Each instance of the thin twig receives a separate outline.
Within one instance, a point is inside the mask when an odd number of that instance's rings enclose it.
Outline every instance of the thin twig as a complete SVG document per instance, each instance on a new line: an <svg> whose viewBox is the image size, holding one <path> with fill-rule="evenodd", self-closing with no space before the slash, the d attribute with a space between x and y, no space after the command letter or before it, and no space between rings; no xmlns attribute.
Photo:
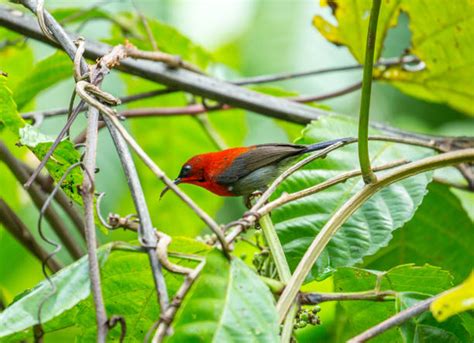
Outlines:
<svg viewBox="0 0 474 343"><path fill-rule="evenodd" d="M23 222L8 205L1 197L0 199L0 222L7 231L29 251L40 261L45 261L49 255L35 239L27 227ZM53 272L57 272L63 267L54 257L47 259L47 267Z"/></svg>
<svg viewBox="0 0 474 343"><path fill-rule="evenodd" d="M159 51L157 43L150 26L147 19L143 13L139 8L135 0L131 0L132 4L134 7L136 12L140 18L141 21L146 33L148 37L148 39L154 51Z"/></svg>
<svg viewBox="0 0 474 343"><path fill-rule="evenodd" d="M303 305L316 305L324 302L335 301L376 301L380 301L393 300L397 293L393 291L384 291L380 292L374 291L370 291L366 292L339 293L299 293L299 302Z"/></svg>
<svg viewBox="0 0 474 343"><path fill-rule="evenodd" d="M393 327L398 326L403 323L412 318L428 310L432 302L437 299L441 295L437 295L424 300L417 303L413 306L402 311L373 327L358 335L350 339L347 343L358 343L365 342L370 339L379 335Z"/></svg>
<svg viewBox="0 0 474 343"><path fill-rule="evenodd" d="M321 75L321 74L362 69L364 65L351 65L349 66L333 67L321 69L310 70L301 72L276 74L270 75L263 75L254 77L250 77L232 82L234 84L239 85L243 85L267 83L278 81L281 81L310 76ZM419 62L418 58L414 56L404 56L400 58L398 57L393 58L381 59L374 65L378 67L388 67L400 65L405 65Z"/></svg>
<svg viewBox="0 0 474 343"><path fill-rule="evenodd" d="M364 182L367 184L372 183L376 181L376 177L371 168L368 142L369 120L370 103L371 97L372 79L374 58L378 19L381 5L381 0L373 0L370 15L365 54L365 61L363 75L363 79L360 110L358 133L358 152L359 160Z"/></svg>
<svg viewBox="0 0 474 343"><path fill-rule="evenodd" d="M341 96L347 94L351 93L361 88L362 84L360 81L354 84L335 91L329 92L325 94L315 95L302 95L288 98L288 99L296 102L303 103L317 102Z"/></svg>
<svg viewBox="0 0 474 343"><path fill-rule="evenodd" d="M218 150L224 150L228 148L225 142L221 136L213 126L209 119L207 113L203 113L196 116L195 117L200 125L203 129L212 142Z"/></svg>
<svg viewBox="0 0 474 343"><path fill-rule="evenodd" d="M155 231L158 238L158 242L156 250L158 258L163 267L169 271L173 273L188 275L192 273L193 269L188 268L177 265L170 262L168 258L168 247L171 242L171 237L162 232Z"/></svg>
<svg viewBox="0 0 474 343"><path fill-rule="evenodd" d="M145 92L121 97L119 98L120 104L124 104L145 99L157 96L171 94L179 91L169 88L165 89L161 88L159 89ZM31 119L36 120L36 118L46 118L58 116L63 115L68 113L69 109L67 108L61 108L57 109L40 111L26 112L21 114L23 119ZM86 110L85 106L83 106L79 109L80 113Z"/></svg>
<svg viewBox="0 0 474 343"><path fill-rule="evenodd" d="M168 330L169 326L173 320L175 315L181 304L185 296L191 287L197 277L203 268L205 264L204 262L201 262L187 277L177 292L173 300L168 308L162 315L159 322L158 327L152 341L154 343L162 342L166 335Z"/></svg>
<svg viewBox="0 0 474 343"><path fill-rule="evenodd" d="M280 298L277 304L277 308L280 323L284 319L287 312L293 303L306 276L330 240L337 231L354 212L359 208L373 195L381 189L393 183L414 175L438 168L444 167L450 165L474 161L474 149L465 149L441 154L410 163L397 168L391 172L381 177L374 183L368 184L361 190L352 196L327 222L313 241L301 260Z"/></svg>

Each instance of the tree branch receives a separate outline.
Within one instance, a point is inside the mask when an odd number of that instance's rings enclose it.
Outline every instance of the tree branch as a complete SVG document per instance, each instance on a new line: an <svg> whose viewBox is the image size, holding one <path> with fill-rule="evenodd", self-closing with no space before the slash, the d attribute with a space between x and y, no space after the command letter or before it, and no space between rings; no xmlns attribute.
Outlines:
<svg viewBox="0 0 474 343"><path fill-rule="evenodd" d="M393 298L397 293L393 291L385 291L381 292L373 291L366 292L340 293L299 293L299 300L300 304L305 305L314 305L319 304L324 302L335 301L350 301L354 300L361 301L380 301L393 300Z"/></svg>
<svg viewBox="0 0 474 343"><path fill-rule="evenodd" d="M57 272L63 267L53 256L47 259L49 255L35 239L24 223L21 220L2 198L0 198L0 221L8 232L28 250L41 262L46 260L47 267L53 272Z"/></svg>
<svg viewBox="0 0 474 343"><path fill-rule="evenodd" d="M126 58L116 67L121 71L163 84L167 86L179 89L227 104L281 119L302 123L306 123L330 112L298 104L282 99L262 94L187 70L169 68L165 63ZM10 10L4 6L0 6L0 25L37 40L42 41L55 47L61 48L58 44L47 39L41 31L36 22L30 18ZM87 40L85 47L85 56L93 60L107 54L111 49L110 45ZM76 35L70 35L71 41L76 39ZM36 3L32 0L27 0L31 3Z"/></svg>

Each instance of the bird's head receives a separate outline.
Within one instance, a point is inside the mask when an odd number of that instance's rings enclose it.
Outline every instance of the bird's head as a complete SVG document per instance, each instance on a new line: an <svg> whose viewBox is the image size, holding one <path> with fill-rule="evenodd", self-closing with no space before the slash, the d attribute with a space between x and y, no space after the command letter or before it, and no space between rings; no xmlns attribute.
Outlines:
<svg viewBox="0 0 474 343"><path fill-rule="evenodd" d="M176 185L181 183L196 184L194 185L204 186L204 183L207 181L205 171L205 160L202 155L196 155L188 160L182 167L178 176L173 182ZM167 185L161 193L160 198L171 188Z"/></svg>

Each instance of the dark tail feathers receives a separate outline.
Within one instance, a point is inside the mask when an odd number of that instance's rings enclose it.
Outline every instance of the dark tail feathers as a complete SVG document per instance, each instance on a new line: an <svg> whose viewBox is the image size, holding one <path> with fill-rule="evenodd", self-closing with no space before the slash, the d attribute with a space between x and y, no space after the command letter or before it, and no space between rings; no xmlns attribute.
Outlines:
<svg viewBox="0 0 474 343"><path fill-rule="evenodd" d="M317 143L310 145L306 146L308 147L302 153L306 153L324 149L330 146L340 142L344 143L353 142L357 141L357 139L352 137L347 137L343 138L332 140Z"/></svg>

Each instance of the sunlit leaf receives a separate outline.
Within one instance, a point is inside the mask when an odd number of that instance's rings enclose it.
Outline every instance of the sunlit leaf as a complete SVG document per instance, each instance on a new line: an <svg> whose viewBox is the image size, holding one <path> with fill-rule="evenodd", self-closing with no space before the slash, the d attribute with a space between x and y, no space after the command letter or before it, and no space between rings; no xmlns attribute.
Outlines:
<svg viewBox="0 0 474 343"><path fill-rule="evenodd" d="M385 188L373 196L358 210L350 218L334 236L318 260L308 280L327 277L334 268L340 266L351 266L360 261L365 256L373 254L382 247L386 246L392 237L392 232L401 226L411 218L420 204L426 192L426 187L431 177L429 172L405 180ZM311 243L324 225L339 207L364 185L360 177L351 179L319 193L288 203L272 212L272 218L274 222L291 268L295 268ZM326 158L315 161L295 173L278 188L277 195L287 192L291 193L311 186L347 171L359 169L359 164L356 145L350 145L330 154ZM357 136L357 124L353 119L337 116L323 118L308 125L298 143L307 144L344 137ZM370 155L374 166L401 159L415 159L433 152L413 147L391 143L370 141ZM371 134L378 134L374 130Z"/></svg>
<svg viewBox="0 0 474 343"><path fill-rule="evenodd" d="M173 327L175 333L166 341L171 342L190 342L194 341L211 342L278 342L278 329L276 311L273 298L267 286L239 259L234 259L229 263L222 253L216 251L209 254L206 260L206 264L199 277L195 282L177 314Z"/></svg>
<svg viewBox="0 0 474 343"><path fill-rule="evenodd" d="M449 1L439 0L390 0L382 2L381 12L378 23L376 50L376 60L380 55L388 30L397 20L401 10L410 17L409 28L412 34L411 47L407 50L426 64L424 70L413 72L402 67L393 67L386 69L376 69L374 78L388 82L407 94L434 102L443 102L463 112L474 115L474 90L473 86L474 68L472 61L472 52L474 48L474 3L470 0ZM321 0L322 5L330 5L338 22L337 27L320 16L315 16L314 23L317 29L331 42L347 46L358 62L363 63L369 13L372 1L366 0L350 0L333 1Z"/></svg>
<svg viewBox="0 0 474 343"><path fill-rule="evenodd" d="M450 290L437 299L432 303L430 308L432 313L438 321L444 321L454 315L465 311L474 309L474 272L472 272L468 278L460 285Z"/></svg>

